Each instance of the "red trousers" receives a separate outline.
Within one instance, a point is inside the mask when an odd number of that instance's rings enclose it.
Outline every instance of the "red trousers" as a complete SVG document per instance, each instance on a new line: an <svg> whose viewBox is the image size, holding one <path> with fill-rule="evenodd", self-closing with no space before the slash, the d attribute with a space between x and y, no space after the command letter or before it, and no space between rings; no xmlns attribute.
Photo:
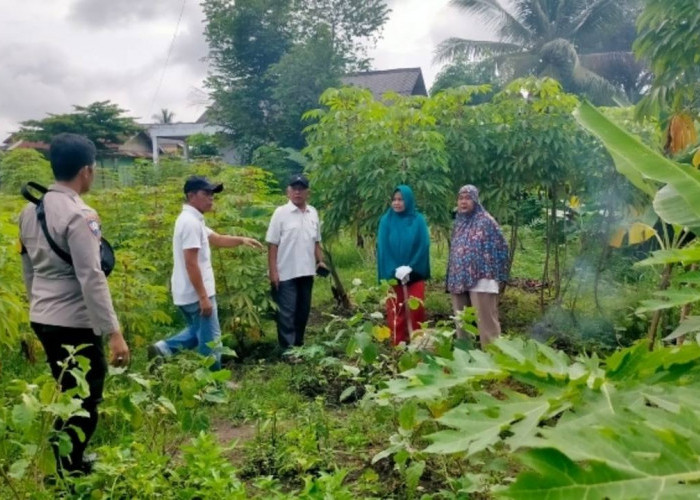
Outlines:
<svg viewBox="0 0 700 500"><path fill-rule="evenodd" d="M418 281L404 287L403 285L397 285L393 287L396 297L389 298L386 303L387 322L391 331L392 345L397 345L401 342L410 343L410 338L407 319L410 317L410 323L413 331L420 329L420 323L425 322L425 310L424 306L425 288L425 281ZM409 298L413 297L419 300L421 305L416 309L412 309L408 306L404 291L407 288Z"/></svg>

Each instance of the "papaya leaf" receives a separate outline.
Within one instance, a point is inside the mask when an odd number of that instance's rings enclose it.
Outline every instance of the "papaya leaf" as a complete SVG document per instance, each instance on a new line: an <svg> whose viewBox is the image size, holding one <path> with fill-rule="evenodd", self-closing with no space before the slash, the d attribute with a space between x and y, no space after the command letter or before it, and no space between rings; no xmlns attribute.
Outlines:
<svg viewBox="0 0 700 500"><path fill-rule="evenodd" d="M485 394L477 396L477 403L466 403L454 408L436 420L440 423L453 429L432 433L425 437L434 442L423 451L431 453L445 454L463 452L469 457L488 448L499 442L501 433L507 430L514 431L511 442L517 449L523 437L533 433L542 418L549 413L550 403L545 399L531 399L526 396L511 394L512 398L505 401L501 401ZM523 424L516 427L518 423Z"/></svg>
<svg viewBox="0 0 700 500"><path fill-rule="evenodd" d="M590 461L584 466L576 463L555 448L533 449L521 456L522 462L533 470L520 474L511 486L501 494L505 497L523 500L550 500L566 498L577 498L598 499L614 498L619 500L647 498L682 499L696 497L700 492L700 484L686 483L700 479L700 468L686 467L690 462L675 463L671 460L665 460L659 465L659 459L640 457L640 462L645 460L654 465L654 472L648 473L635 469L629 470L616 469L603 461Z"/></svg>
<svg viewBox="0 0 700 500"><path fill-rule="evenodd" d="M399 399L405 399L416 397L429 400L439 398L444 390L460 385L466 384L473 380L482 379L495 379L505 376L506 372L486 353L476 350L467 352L460 349L455 349L453 359L437 358L433 362L420 364L414 368L401 373L399 379L390 380L387 384L387 388L378 393L380 397L395 397Z"/></svg>

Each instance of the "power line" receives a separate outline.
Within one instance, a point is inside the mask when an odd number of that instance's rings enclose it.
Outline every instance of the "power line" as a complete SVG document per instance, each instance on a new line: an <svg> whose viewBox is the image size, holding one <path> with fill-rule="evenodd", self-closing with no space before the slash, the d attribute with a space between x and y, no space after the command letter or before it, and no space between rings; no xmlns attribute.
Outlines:
<svg viewBox="0 0 700 500"><path fill-rule="evenodd" d="M179 28L182 20L187 0L183 0L182 2L180 11L176 26L169 46L166 58L161 74L159 81L150 103L149 110L149 118L153 112L153 108L154 104L162 85L172 52L174 45L176 39L179 32Z"/></svg>

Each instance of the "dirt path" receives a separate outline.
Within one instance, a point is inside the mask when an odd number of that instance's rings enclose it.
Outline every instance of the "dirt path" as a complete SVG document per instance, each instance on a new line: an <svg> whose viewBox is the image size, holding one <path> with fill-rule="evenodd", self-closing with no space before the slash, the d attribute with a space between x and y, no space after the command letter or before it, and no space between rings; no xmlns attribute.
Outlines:
<svg viewBox="0 0 700 500"><path fill-rule="evenodd" d="M248 423L236 426L232 425L231 421L221 419L212 423L211 428L211 432L216 436L218 441L221 446L229 446L235 442L235 447L226 454L232 463L238 467L242 466L245 460L244 446L249 441L253 440L256 435L256 427L254 423Z"/></svg>

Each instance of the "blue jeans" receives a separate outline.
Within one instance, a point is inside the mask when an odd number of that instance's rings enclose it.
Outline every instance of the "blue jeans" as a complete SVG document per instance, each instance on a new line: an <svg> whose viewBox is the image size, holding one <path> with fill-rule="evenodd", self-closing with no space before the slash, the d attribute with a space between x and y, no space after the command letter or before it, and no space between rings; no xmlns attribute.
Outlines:
<svg viewBox="0 0 700 500"><path fill-rule="evenodd" d="M197 352L205 356L214 356L215 362L211 369L216 370L221 369L221 358L220 345L221 331L218 318L216 299L213 295L210 299L213 306L213 311L210 317L203 317L200 312L199 302L178 306L186 319L187 325L181 332L167 339L160 341L155 344L158 350L165 356L170 356L182 350L196 348ZM213 349L208 344L215 345Z"/></svg>

